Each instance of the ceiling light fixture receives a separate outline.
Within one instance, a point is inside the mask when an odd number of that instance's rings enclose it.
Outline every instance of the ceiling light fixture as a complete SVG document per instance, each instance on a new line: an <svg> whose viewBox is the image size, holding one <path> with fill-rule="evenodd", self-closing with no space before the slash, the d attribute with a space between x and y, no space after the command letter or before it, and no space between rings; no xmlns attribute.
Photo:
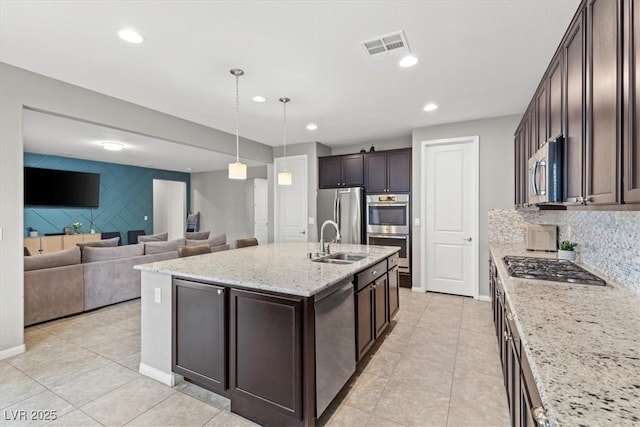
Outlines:
<svg viewBox="0 0 640 427"><path fill-rule="evenodd" d="M262 103L266 102L266 97L258 95L257 95L253 97L252 100L257 103Z"/></svg>
<svg viewBox="0 0 640 427"><path fill-rule="evenodd" d="M124 147L124 144L116 142L103 142L102 145L103 149L110 151L122 151Z"/></svg>
<svg viewBox="0 0 640 427"><path fill-rule="evenodd" d="M229 163L228 175L230 179L247 179L247 165L239 161L239 85L238 81L240 76L244 75L244 71L237 68L233 68L229 72L235 76L236 98L236 163Z"/></svg>
<svg viewBox="0 0 640 427"><path fill-rule="evenodd" d="M426 112L431 112L436 110L437 108L438 110L438 105L437 105L434 103L429 103L425 105L423 109Z"/></svg>
<svg viewBox="0 0 640 427"><path fill-rule="evenodd" d="M398 65L403 68L408 68L413 66L417 64L418 60L418 58L413 55L410 54L405 56L399 61Z"/></svg>
<svg viewBox="0 0 640 427"><path fill-rule="evenodd" d="M318 127L317 125L313 123L309 123L308 125L307 123L306 129L309 131L314 131L318 129Z"/></svg>
<svg viewBox="0 0 640 427"><path fill-rule="evenodd" d="M286 164L286 160L287 156L286 151L286 132L287 128L286 113L286 104L291 100L287 97L283 97L278 100L283 103L283 112L284 110L283 118L284 116L283 125L283 136L284 158L284 164L283 171L279 172L277 177L278 185L292 185L292 174L287 171Z"/></svg>
<svg viewBox="0 0 640 427"><path fill-rule="evenodd" d="M123 40L133 44L139 44L143 42L144 38L141 34L136 31L132 29L122 29L117 33L119 37Z"/></svg>

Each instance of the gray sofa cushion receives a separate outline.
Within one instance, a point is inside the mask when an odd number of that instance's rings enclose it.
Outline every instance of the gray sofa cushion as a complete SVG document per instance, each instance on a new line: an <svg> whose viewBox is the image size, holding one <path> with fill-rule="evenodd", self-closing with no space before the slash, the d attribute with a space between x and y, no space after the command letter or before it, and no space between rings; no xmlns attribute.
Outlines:
<svg viewBox="0 0 640 427"><path fill-rule="evenodd" d="M148 242L144 243L144 251L145 255L147 255L177 251L179 246L184 246L185 242L185 239L177 239L170 241L152 242Z"/></svg>
<svg viewBox="0 0 640 427"><path fill-rule="evenodd" d="M68 265L80 264L81 260L80 248L76 247L73 247L65 250L34 256L29 256L24 258L24 270L27 271L63 266Z"/></svg>
<svg viewBox="0 0 640 427"><path fill-rule="evenodd" d="M166 233L161 233L157 234L140 236L138 238L138 243L156 241L167 241L168 239L168 232L164 232Z"/></svg>
<svg viewBox="0 0 640 427"><path fill-rule="evenodd" d="M205 240L209 239L210 233L210 231L202 231L198 232L185 232L185 236L184 234L185 239L194 240Z"/></svg>
<svg viewBox="0 0 640 427"><path fill-rule="evenodd" d="M84 307L83 276L83 264L75 264L38 270L26 271L24 275L24 322L26 326L82 312ZM47 255L33 256L33 258L39 258Z"/></svg>
<svg viewBox="0 0 640 427"><path fill-rule="evenodd" d="M207 243L212 247L218 246L227 244L226 243L226 234L222 233L224 234L217 235L210 238L206 240ZM203 244L205 241L201 240L196 240L186 239L186 246L190 246L199 244Z"/></svg>
<svg viewBox="0 0 640 427"><path fill-rule="evenodd" d="M85 247L83 252L82 263L88 263L101 261L139 256L144 254L144 245L138 244L136 245L132 245L112 247Z"/></svg>
<svg viewBox="0 0 640 427"><path fill-rule="evenodd" d="M119 241L121 237L113 237L115 238L105 239L95 241L80 243L78 243L75 245L81 248L81 250L85 247L89 246L94 247L114 247L118 246Z"/></svg>

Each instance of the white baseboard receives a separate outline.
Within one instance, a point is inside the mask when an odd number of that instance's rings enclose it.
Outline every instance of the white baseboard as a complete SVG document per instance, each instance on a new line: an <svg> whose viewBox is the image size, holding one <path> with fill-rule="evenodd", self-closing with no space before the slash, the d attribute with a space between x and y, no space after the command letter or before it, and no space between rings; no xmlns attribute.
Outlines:
<svg viewBox="0 0 640 427"><path fill-rule="evenodd" d="M412 287L411 290L412 292L421 293L426 293L426 289L417 287Z"/></svg>
<svg viewBox="0 0 640 427"><path fill-rule="evenodd" d="M20 354L25 352L26 348L25 343L21 345L17 346L7 349L0 351L0 360L1 360Z"/></svg>
<svg viewBox="0 0 640 427"><path fill-rule="evenodd" d="M491 302L491 298L489 296L485 295L479 295L476 299L480 301L489 302Z"/></svg>
<svg viewBox="0 0 640 427"><path fill-rule="evenodd" d="M140 362L139 369L139 373L146 376L158 381L164 384L172 387L181 382L183 376L173 373L168 373L155 368Z"/></svg>

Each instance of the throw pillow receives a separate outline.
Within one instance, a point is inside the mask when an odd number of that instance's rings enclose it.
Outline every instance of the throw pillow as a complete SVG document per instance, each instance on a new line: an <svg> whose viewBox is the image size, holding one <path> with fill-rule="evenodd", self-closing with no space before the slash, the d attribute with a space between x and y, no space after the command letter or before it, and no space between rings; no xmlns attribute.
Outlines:
<svg viewBox="0 0 640 427"><path fill-rule="evenodd" d="M144 251L145 255L158 254L158 253L177 252L179 246L183 246L185 243L185 239L177 239L171 241L163 242L148 242L144 243Z"/></svg>
<svg viewBox="0 0 640 427"><path fill-rule="evenodd" d="M138 239L138 243L157 241L167 241L168 239L168 232L156 234L151 235L139 236Z"/></svg>
<svg viewBox="0 0 640 427"><path fill-rule="evenodd" d="M144 254L144 245L126 245L128 246L106 247L84 247L82 263L86 263L131 257L140 256Z"/></svg>
<svg viewBox="0 0 640 427"><path fill-rule="evenodd" d="M76 246L80 247L81 251L84 247L92 246L90 247L113 247L118 246L119 241L121 237L115 237L113 238L105 239L94 241L81 243L77 243Z"/></svg>
<svg viewBox="0 0 640 427"><path fill-rule="evenodd" d="M210 235L210 231L202 231L198 232L185 232L185 236L184 234L185 239L196 240L206 240L208 239Z"/></svg>
<svg viewBox="0 0 640 427"><path fill-rule="evenodd" d="M24 267L25 271L36 270L69 265L80 264L80 249L77 247L73 247L67 249L46 254L34 256L29 256L24 258Z"/></svg>

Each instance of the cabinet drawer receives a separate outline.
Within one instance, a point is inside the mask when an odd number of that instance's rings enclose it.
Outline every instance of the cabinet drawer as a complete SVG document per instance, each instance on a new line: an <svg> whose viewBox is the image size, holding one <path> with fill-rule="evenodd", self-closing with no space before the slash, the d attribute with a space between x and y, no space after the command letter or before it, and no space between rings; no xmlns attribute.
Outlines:
<svg viewBox="0 0 640 427"><path fill-rule="evenodd" d="M397 266L398 266L399 257L399 253L396 252L396 253L388 258L387 259L387 269L390 270Z"/></svg>
<svg viewBox="0 0 640 427"><path fill-rule="evenodd" d="M356 279L356 292L363 288L368 284L374 281L382 275L386 273L387 269L387 261L386 259L373 266L357 274Z"/></svg>

